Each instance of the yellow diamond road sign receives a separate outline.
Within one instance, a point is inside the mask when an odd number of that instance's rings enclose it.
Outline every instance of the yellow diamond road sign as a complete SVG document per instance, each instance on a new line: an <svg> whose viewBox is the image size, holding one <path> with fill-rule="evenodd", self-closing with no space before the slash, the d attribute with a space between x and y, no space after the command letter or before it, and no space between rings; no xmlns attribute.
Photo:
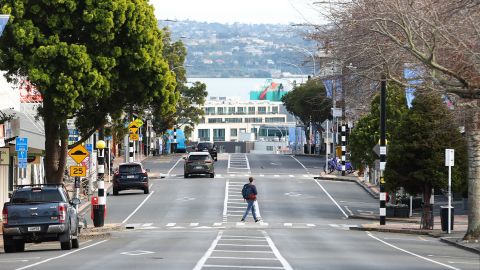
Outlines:
<svg viewBox="0 0 480 270"><path fill-rule="evenodd" d="M140 126L136 121L132 121L128 126L130 133L136 133L138 129Z"/></svg>
<svg viewBox="0 0 480 270"><path fill-rule="evenodd" d="M144 123L140 118L138 118L133 121L136 122L138 127L142 126Z"/></svg>
<svg viewBox="0 0 480 270"><path fill-rule="evenodd" d="M71 149L68 153L68 154L77 164L82 162L89 154L89 153L86 148L82 145L77 145L77 146Z"/></svg>

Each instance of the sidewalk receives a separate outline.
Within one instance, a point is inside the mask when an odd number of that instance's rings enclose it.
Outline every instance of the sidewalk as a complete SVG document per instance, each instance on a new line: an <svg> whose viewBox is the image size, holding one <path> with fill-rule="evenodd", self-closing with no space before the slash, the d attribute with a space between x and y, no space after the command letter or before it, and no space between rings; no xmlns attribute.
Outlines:
<svg viewBox="0 0 480 270"><path fill-rule="evenodd" d="M434 230L424 230L420 229L420 217L416 216L409 218L396 218L386 217L386 225L379 225L379 215L350 215L349 219L360 219L376 221L374 222L363 224L358 227L351 227L350 230L372 231L398 233L428 235L438 238L443 242L447 243L466 250L480 254L480 245L479 241L470 241L470 242L462 240L466 232L468 225L468 215L454 215L454 229L450 235L441 230L440 216L434 216ZM363 177L334 175L325 174L323 173L319 176L313 178L318 179L336 181L342 181L355 182L373 197L377 199L379 198L379 187L363 180Z"/></svg>

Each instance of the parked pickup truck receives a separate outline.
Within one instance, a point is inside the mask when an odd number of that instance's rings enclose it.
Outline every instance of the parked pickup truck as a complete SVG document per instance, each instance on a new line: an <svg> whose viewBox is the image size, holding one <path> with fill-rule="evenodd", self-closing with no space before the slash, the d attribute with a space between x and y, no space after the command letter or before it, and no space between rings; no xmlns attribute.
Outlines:
<svg viewBox="0 0 480 270"><path fill-rule="evenodd" d="M80 203L79 199L69 200L67 193L62 185L32 185L30 186L19 186L13 193L9 202L5 203L2 211L3 225L3 233L4 249L6 253L21 252L25 250L25 243L38 243L46 241L60 241L62 250L68 250L79 247L78 237L79 233L79 222L77 212L75 206Z"/></svg>

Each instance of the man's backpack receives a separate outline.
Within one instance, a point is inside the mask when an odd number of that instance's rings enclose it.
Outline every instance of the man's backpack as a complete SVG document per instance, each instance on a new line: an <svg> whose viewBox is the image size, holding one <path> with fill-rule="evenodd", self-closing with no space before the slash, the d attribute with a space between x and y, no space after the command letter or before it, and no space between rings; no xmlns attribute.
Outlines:
<svg viewBox="0 0 480 270"><path fill-rule="evenodd" d="M242 189L242 197L246 200L255 200L256 198L255 193L254 195L253 190L250 184L245 184Z"/></svg>
<svg viewBox="0 0 480 270"><path fill-rule="evenodd" d="M248 199L248 197L249 197L252 190L249 185L250 184L245 184L242 189L242 196L244 199Z"/></svg>

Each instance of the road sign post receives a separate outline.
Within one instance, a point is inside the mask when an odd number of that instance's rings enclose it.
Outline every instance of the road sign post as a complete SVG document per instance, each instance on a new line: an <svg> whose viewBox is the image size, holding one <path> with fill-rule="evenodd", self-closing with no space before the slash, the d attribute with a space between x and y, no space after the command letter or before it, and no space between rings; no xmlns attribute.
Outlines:
<svg viewBox="0 0 480 270"><path fill-rule="evenodd" d="M448 168L448 214L447 229L447 233L450 234L451 232L451 167L454 166L454 149L445 149L445 164Z"/></svg>
<svg viewBox="0 0 480 270"><path fill-rule="evenodd" d="M27 162L28 152L28 138L22 137L17 137L15 143L15 149L17 153L18 171L18 180L19 178L21 184L23 184L23 182L26 177L26 172L28 161Z"/></svg>
<svg viewBox="0 0 480 270"><path fill-rule="evenodd" d="M77 145L68 152L68 154L77 164L77 166L70 166L69 171L69 175L75 178L75 197L79 199L80 191L80 177L85 177L86 175L87 167L82 165L81 167L80 164L81 163L89 156L89 151L82 145ZM76 205L76 209L78 210L78 205ZM91 193L89 189L88 194Z"/></svg>

